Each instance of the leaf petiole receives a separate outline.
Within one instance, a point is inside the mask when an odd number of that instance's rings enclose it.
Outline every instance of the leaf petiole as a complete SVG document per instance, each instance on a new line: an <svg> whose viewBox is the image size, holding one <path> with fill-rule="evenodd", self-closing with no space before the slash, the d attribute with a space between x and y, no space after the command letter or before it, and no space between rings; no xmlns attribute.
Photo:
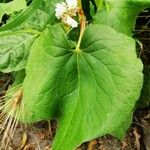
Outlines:
<svg viewBox="0 0 150 150"><path fill-rule="evenodd" d="M80 19L80 33L79 37L75 51L76 52L80 52L81 51L80 48L81 43L82 39L86 26L86 17L84 15L82 9L79 13Z"/></svg>

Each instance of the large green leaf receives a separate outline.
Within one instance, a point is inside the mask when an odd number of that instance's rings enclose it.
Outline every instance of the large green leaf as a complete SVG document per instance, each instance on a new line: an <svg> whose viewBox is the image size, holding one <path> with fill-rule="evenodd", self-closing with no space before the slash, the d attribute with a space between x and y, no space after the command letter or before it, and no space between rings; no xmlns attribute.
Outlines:
<svg viewBox="0 0 150 150"><path fill-rule="evenodd" d="M112 133L126 118L129 114L133 108L135 103L139 96L140 91L142 86L142 66L140 60L136 58L135 48L134 41L124 35L116 33L116 32L107 26L91 25L85 32L84 36L82 40L81 49L81 53L74 53L68 61L68 63L64 66L63 71L59 72L61 78L58 82L60 88L59 93L65 93L66 90L68 93L66 95L62 95L60 99L59 104L60 113L58 117L59 126L53 147L53 150L71 150L73 149L83 142L103 135L108 133ZM69 92L72 85L69 85L70 81L69 80L70 78L74 78L74 85L77 86L76 90ZM77 71L72 75L72 70L75 70L76 67Z"/></svg>
<svg viewBox="0 0 150 150"><path fill-rule="evenodd" d="M12 12L16 11L26 8L26 1L24 0L14 0L8 3L0 3L0 21L2 17L5 13L7 14L14 13Z"/></svg>
<svg viewBox="0 0 150 150"><path fill-rule="evenodd" d="M127 117L132 110L141 90L143 77L142 74L142 65L140 60L136 57L135 48L135 42L130 38L118 33L110 27L101 25L90 25L86 30L83 37L80 49L82 51L74 51L73 47L68 42L63 30L58 26L53 26L46 30L34 43L27 63L26 76L23 86L23 98L22 103L24 110L22 110L24 117L19 119L24 122L35 122L44 119L57 118L58 120L59 126L53 147L53 150L72 150L84 141L91 140L91 139L108 133L112 133Z"/></svg>
<svg viewBox="0 0 150 150"><path fill-rule="evenodd" d="M37 35L31 33L17 32L4 32L0 34L0 71L9 73L7 72L17 71L22 69L25 68L25 67L29 53L30 47L35 39Z"/></svg>
<svg viewBox="0 0 150 150"><path fill-rule="evenodd" d="M141 11L145 9L150 7L150 0L114 0L105 0L105 5L106 7L99 11L95 17L94 22L96 23L105 24L109 25L118 31L124 33L128 35L132 35L132 31L135 27L135 25L137 17Z"/></svg>
<svg viewBox="0 0 150 150"><path fill-rule="evenodd" d="M39 121L45 119L49 119L53 117L57 104L56 99L57 101L56 86L57 82L56 82L59 75L59 72L63 67L71 56L72 54L68 53L71 48L71 47L68 43L67 39L65 38L64 33L60 28L61 27L57 26L55 27L51 27L50 30L46 30L34 43L31 49L26 69L26 76L25 80L23 84L23 100L24 110L21 111L24 115L20 120L24 122L29 122L27 123ZM68 51L65 50L67 49ZM33 84L30 83L35 83Z"/></svg>

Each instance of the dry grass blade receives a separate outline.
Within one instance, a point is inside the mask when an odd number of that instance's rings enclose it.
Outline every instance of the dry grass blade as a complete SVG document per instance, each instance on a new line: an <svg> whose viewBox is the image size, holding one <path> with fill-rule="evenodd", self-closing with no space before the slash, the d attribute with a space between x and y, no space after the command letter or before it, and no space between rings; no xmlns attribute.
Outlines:
<svg viewBox="0 0 150 150"><path fill-rule="evenodd" d="M13 137L15 132L16 132L16 128L18 124L17 118L19 118L20 113L21 115L20 103L21 105L22 93L22 88L18 86L16 89L16 87L12 89L7 93L10 93L6 96L4 96L0 104L0 113L1 111L0 117L2 125L2 128L0 130L0 134L4 133L1 141L1 150L2 148L6 150L7 150L10 142Z"/></svg>

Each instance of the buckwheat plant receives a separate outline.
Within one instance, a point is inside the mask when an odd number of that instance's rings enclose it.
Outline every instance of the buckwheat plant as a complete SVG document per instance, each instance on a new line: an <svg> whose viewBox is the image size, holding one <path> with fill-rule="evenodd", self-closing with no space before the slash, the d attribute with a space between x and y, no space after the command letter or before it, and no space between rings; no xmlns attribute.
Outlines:
<svg viewBox="0 0 150 150"><path fill-rule="evenodd" d="M0 134L4 134L0 144L1 148L8 149L10 141L13 137L19 122L23 124L31 124L43 120L47 120L56 119L58 124L57 132L52 145L52 150L74 150L82 143L107 134L110 134L122 140L132 120L132 115L140 95L143 84L143 65L137 54L134 38L132 38L136 20L139 13L143 10L150 7L150 0L92 0L92 4L89 0L34 0L29 6L24 7L16 13L13 9L7 12L11 19L4 25L0 29L0 71L4 73L11 73L15 82L3 94L0 104L0 116L2 124ZM0 4L0 8L5 11L4 6L10 6L11 3Z"/></svg>

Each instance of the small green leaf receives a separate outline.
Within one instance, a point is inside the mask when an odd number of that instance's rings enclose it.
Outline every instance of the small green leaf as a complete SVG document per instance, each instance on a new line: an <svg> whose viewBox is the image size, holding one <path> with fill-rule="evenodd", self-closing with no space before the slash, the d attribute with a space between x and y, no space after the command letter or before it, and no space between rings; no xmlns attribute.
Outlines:
<svg viewBox="0 0 150 150"><path fill-rule="evenodd" d="M16 28L14 29L15 31L24 30L35 30L36 32L36 29L38 33L38 31L42 31L44 30L46 26L49 22L51 18L50 18L49 14L48 14L45 12L39 9L38 9L30 16L32 17L29 17L26 21Z"/></svg>
<svg viewBox="0 0 150 150"><path fill-rule="evenodd" d="M0 35L0 71L2 72L9 73L7 72L17 71L22 69L25 68L26 64L30 49L30 47L35 39L36 37L36 35L28 33L20 32L2 32Z"/></svg>
<svg viewBox="0 0 150 150"><path fill-rule="evenodd" d="M26 1L24 0L14 0L8 3L0 3L0 21L2 17L5 13L8 14L13 13L13 12L21 10L26 8L27 6L26 5Z"/></svg>
<svg viewBox="0 0 150 150"><path fill-rule="evenodd" d="M0 32L2 31L11 30L16 27L20 25L28 19L41 5L41 2L43 1L39 0L33 0L31 4L28 8L15 18L7 24L4 26L0 27Z"/></svg>
<svg viewBox="0 0 150 150"><path fill-rule="evenodd" d="M119 0L121 1L115 0L106 0L105 3L105 5L106 7L99 11L95 17L94 22L100 24L110 25L113 28L119 32L124 33L131 36L132 34L132 32L135 27L136 20L140 12L146 8L149 8L150 6L150 0Z"/></svg>

